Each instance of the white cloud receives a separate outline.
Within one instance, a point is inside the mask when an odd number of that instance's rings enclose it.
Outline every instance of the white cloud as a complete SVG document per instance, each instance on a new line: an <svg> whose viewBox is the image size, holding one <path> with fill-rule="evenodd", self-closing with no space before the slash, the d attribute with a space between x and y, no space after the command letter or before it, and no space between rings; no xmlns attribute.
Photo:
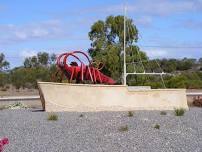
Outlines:
<svg viewBox="0 0 202 152"><path fill-rule="evenodd" d="M0 11L4 11L6 8L4 5L0 5Z"/></svg>
<svg viewBox="0 0 202 152"><path fill-rule="evenodd" d="M198 11L202 11L202 1L200 0L137 0L135 1L129 1L127 4L127 12L129 13L133 13L145 15L156 15L161 16L174 14L179 13ZM90 11L104 13L108 13L106 14L113 13L122 13L123 15L124 9L124 3L121 4L106 6L97 7L86 10L87 12Z"/></svg>
<svg viewBox="0 0 202 152"><path fill-rule="evenodd" d="M150 58L167 58L168 56L168 52L165 50L152 49L148 49L145 51Z"/></svg>
<svg viewBox="0 0 202 152"><path fill-rule="evenodd" d="M5 25L0 25L0 44L9 44L14 42L29 41L27 40L38 39L46 39L61 38L67 36L71 31L71 29L68 29L67 31L66 24L68 24L63 22L63 23L58 20L47 20L49 21L45 21L37 23L30 23L23 25L20 26L18 25L9 24Z"/></svg>
<svg viewBox="0 0 202 152"><path fill-rule="evenodd" d="M29 50L23 50L20 54L20 55L24 60L24 58L29 57L36 56L37 55L37 51Z"/></svg>
<svg viewBox="0 0 202 152"><path fill-rule="evenodd" d="M140 17L135 20L134 19L135 24L145 26L147 26L151 24L153 20L152 21L152 17L148 16L142 16Z"/></svg>
<svg viewBox="0 0 202 152"><path fill-rule="evenodd" d="M154 15L160 15L160 16L173 14L177 13L181 13L191 11L195 11L200 9L202 4L196 0L191 0L193 1L187 0L181 0L176 1L170 0L138 0L140 1L135 1L137 2L133 4L135 5L129 6L133 8L129 9L134 12L138 12L143 13Z"/></svg>
<svg viewBox="0 0 202 152"><path fill-rule="evenodd" d="M202 28L201 29L202 25L202 21L201 20L197 20L190 19L183 21L178 24L178 26L183 26L187 28L193 29L197 30L195 29L201 30Z"/></svg>

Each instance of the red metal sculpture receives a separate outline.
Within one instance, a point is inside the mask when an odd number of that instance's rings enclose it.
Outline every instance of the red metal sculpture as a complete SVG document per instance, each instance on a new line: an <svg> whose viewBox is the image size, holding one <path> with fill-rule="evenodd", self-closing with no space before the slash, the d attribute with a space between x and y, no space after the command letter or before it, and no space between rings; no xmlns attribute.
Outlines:
<svg viewBox="0 0 202 152"><path fill-rule="evenodd" d="M107 76L100 72L104 65L100 63L95 68L95 62L91 62L87 54L81 51L72 51L74 52L65 53L61 54L57 59L57 64L58 70L55 75L55 77L54 79L59 76L60 81L62 81L64 74L69 81L70 82L72 82L72 80L76 80L77 83L80 83L84 81L84 80L88 80L92 82L92 83L111 84L115 84L115 81L111 78ZM84 64L78 56L78 54L79 54L85 57L87 60L89 64L88 65ZM70 64L66 63L68 62L68 57L72 57L76 59L81 63L79 64L76 62L71 62Z"/></svg>
<svg viewBox="0 0 202 152"><path fill-rule="evenodd" d="M3 152L3 146L7 144L9 144L9 142L8 138L2 138L4 139L0 139L0 152Z"/></svg>

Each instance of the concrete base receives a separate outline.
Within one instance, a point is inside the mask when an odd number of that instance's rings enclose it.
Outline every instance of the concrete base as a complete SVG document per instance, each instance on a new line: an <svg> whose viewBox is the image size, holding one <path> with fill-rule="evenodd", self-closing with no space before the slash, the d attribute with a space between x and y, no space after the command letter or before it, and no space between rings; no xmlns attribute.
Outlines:
<svg viewBox="0 0 202 152"><path fill-rule="evenodd" d="M188 109L186 94L185 89L156 89L136 90L130 89L126 86L114 85L106 85L72 84L60 83L42 82L38 82L39 89L42 103L43 109L48 112L67 111L117 111L134 110L172 110L175 108L181 108Z"/></svg>

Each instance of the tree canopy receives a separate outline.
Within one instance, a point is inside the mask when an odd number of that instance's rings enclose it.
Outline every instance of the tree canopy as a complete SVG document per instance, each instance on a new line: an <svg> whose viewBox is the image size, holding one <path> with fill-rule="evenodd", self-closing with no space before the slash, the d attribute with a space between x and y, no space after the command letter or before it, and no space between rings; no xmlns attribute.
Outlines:
<svg viewBox="0 0 202 152"><path fill-rule="evenodd" d="M93 60L95 60L99 62L103 62L106 66L102 69L104 73L110 76L120 83L122 79L123 67L123 62L124 30L124 16L108 16L105 21L100 20L94 23L91 27L91 29L89 33L89 37L92 42L91 43L91 47L88 51ZM145 53L140 51L139 47L135 44L138 40L138 32L137 28L134 24L132 19L126 18L126 62L128 63L135 62L139 61L140 56L143 59L147 59L147 57ZM133 71L133 67L129 66L127 66L127 71Z"/></svg>
<svg viewBox="0 0 202 152"><path fill-rule="evenodd" d="M9 68L9 62L5 60L5 55L2 53L0 53L0 71L2 71Z"/></svg>
<svg viewBox="0 0 202 152"><path fill-rule="evenodd" d="M29 68L33 67L37 67L41 66L46 67L49 65L54 63L56 59L56 55L54 54L49 54L46 52L40 52L36 55L38 56L34 56L25 58L24 63L24 67Z"/></svg>

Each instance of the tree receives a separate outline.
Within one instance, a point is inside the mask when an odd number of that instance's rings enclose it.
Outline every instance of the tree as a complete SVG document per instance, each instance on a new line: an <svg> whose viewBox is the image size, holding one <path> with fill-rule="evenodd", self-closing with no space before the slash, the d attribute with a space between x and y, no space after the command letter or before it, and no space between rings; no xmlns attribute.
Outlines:
<svg viewBox="0 0 202 152"><path fill-rule="evenodd" d="M24 65L25 68L37 67L41 64L39 64L37 56L31 56L33 57L29 57L25 58Z"/></svg>
<svg viewBox="0 0 202 152"><path fill-rule="evenodd" d="M54 53L50 55L49 60L49 64L51 65L55 64L55 62L57 58L56 53L55 55Z"/></svg>
<svg viewBox="0 0 202 152"><path fill-rule="evenodd" d="M4 72L0 72L0 87L5 87L8 83L9 85L9 74Z"/></svg>
<svg viewBox="0 0 202 152"><path fill-rule="evenodd" d="M9 68L9 62L5 60L5 55L2 53L0 53L0 72Z"/></svg>
<svg viewBox="0 0 202 152"><path fill-rule="evenodd" d="M168 73L173 72L176 70L177 66L177 60L175 59L168 59L170 60L166 59L162 59L160 62L161 68L162 66L163 71Z"/></svg>
<svg viewBox="0 0 202 152"><path fill-rule="evenodd" d="M177 65L177 70L182 70L180 71L185 70L191 69L193 65L194 65L196 60L194 59L183 58L182 60L178 60Z"/></svg>
<svg viewBox="0 0 202 152"><path fill-rule="evenodd" d="M91 47L88 51L93 60L95 60L99 62L103 62L105 65L104 69L103 67L103 72L116 80L120 83L122 78L123 68L123 53L124 31L124 16L110 16L104 21L100 20L96 22L91 26L91 30L89 33L89 37L92 42ZM135 45L138 39L138 31L132 20L127 18L126 21L126 26L127 24L126 31L126 60L128 63L135 62L139 62L139 60L140 56L143 60L148 58L147 57L145 53L140 51L139 49L140 48ZM127 67L128 72L129 71L134 71L133 66L129 65Z"/></svg>
<svg viewBox="0 0 202 152"><path fill-rule="evenodd" d="M201 64L202 66L202 58L199 58L198 60L199 64Z"/></svg>
<svg viewBox="0 0 202 152"><path fill-rule="evenodd" d="M37 80L42 81L50 81L51 75L50 77L49 69L45 67L37 67L27 68L19 67L21 68L16 68L11 71L10 75L12 84L17 88L15 89L24 88L36 88L37 86Z"/></svg>
<svg viewBox="0 0 202 152"><path fill-rule="evenodd" d="M49 58L49 54L45 52L40 52L37 54L38 62L39 64L46 67L48 64Z"/></svg>
<svg viewBox="0 0 202 152"><path fill-rule="evenodd" d="M36 55L38 56L34 56L25 58L24 62L24 66L25 68L38 67L40 66L47 67L50 65L53 65L55 63L56 59L56 55L54 54L49 55L47 52L40 52Z"/></svg>
<svg viewBox="0 0 202 152"><path fill-rule="evenodd" d="M32 67L31 58L30 56L29 58L25 58L24 65L25 68L31 68Z"/></svg>

